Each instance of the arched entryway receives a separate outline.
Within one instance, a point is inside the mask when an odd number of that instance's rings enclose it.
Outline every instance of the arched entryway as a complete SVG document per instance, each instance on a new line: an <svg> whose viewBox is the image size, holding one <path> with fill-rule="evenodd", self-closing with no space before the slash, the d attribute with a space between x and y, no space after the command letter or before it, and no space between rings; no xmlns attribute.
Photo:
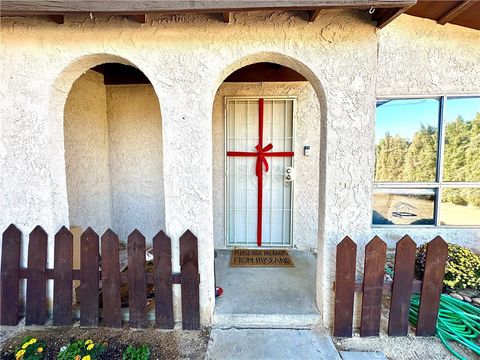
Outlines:
<svg viewBox="0 0 480 360"><path fill-rule="evenodd" d="M52 181L57 181L58 192L54 199L60 204L59 208L69 215L66 223L83 230L90 225L100 235L109 227L118 234L121 241L126 241L128 235L136 228L140 230L149 242L158 231L165 228L162 152L162 125L159 102L153 87L148 78L130 62L117 56L98 54L80 59L65 69L57 80L52 100L52 115L51 132L52 146L59 148L53 154L64 154L64 159L56 159L57 163L51 169L60 176L52 177ZM59 163L64 165L62 173Z"/></svg>
<svg viewBox="0 0 480 360"><path fill-rule="evenodd" d="M325 100L322 89L315 75L298 61L282 55L266 53L244 58L229 69L217 91L213 107L213 175L214 237L216 252L216 284L224 288L224 296L216 302L215 322L249 325L273 324L285 321L284 325L306 325L320 321L319 310L321 310L317 280L321 273L317 265L317 253L323 254L323 245L319 240L323 231L323 190L325 174L322 158L325 148ZM235 248L252 249L272 248L288 250L295 264L294 268L230 267L230 250ZM269 167L267 172L264 159L263 171L259 174L257 167L259 151L266 151L265 159ZM263 178L260 186L259 177Z"/></svg>

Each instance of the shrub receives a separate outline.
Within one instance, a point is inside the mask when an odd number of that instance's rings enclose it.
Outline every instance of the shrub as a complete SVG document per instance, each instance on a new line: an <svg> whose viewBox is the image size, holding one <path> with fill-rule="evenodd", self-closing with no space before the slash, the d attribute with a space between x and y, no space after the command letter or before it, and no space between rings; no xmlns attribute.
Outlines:
<svg viewBox="0 0 480 360"><path fill-rule="evenodd" d="M67 346L63 347L60 351L58 355L58 360L95 360L105 351L105 347L101 343L96 344L91 340L78 340L71 343Z"/></svg>
<svg viewBox="0 0 480 360"><path fill-rule="evenodd" d="M130 346L124 351L123 356L123 360L149 360L150 358L150 348L146 345L141 345L143 346L136 347Z"/></svg>
<svg viewBox="0 0 480 360"><path fill-rule="evenodd" d="M445 271L445 276L443 282L446 287L452 290L459 290L469 288L480 289L480 256L477 255L470 250L459 245L452 244L448 244L448 252L447 263ZM417 249L417 254L415 268L415 273L418 278L422 278L425 266L427 245L424 244Z"/></svg>
<svg viewBox="0 0 480 360"><path fill-rule="evenodd" d="M30 336L24 338L21 345L16 348L15 355L15 360L39 360L44 358L44 354L45 342L39 341L35 338Z"/></svg>

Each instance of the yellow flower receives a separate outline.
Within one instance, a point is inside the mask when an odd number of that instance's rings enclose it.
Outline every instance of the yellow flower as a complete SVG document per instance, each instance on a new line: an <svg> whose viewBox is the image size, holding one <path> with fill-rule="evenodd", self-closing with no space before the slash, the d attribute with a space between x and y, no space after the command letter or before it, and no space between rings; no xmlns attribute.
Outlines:
<svg viewBox="0 0 480 360"><path fill-rule="evenodd" d="M94 344L92 343L88 345L87 348L88 351L92 350L94 348Z"/></svg>
<svg viewBox="0 0 480 360"><path fill-rule="evenodd" d="M31 343L27 342L22 345L22 349L26 349L30 344Z"/></svg>
<svg viewBox="0 0 480 360"><path fill-rule="evenodd" d="M80 360L91 360L91 359L90 355L87 355L85 356Z"/></svg>
<svg viewBox="0 0 480 360"><path fill-rule="evenodd" d="M16 353L16 358L17 360L22 358L25 353L25 350L22 349L20 350Z"/></svg>
<svg viewBox="0 0 480 360"><path fill-rule="evenodd" d="M86 340L85 342L85 346L89 345L89 344L93 343L93 341L89 339L90 340Z"/></svg>
<svg viewBox="0 0 480 360"><path fill-rule="evenodd" d="M39 347L37 350L38 353L42 353L43 351L43 347Z"/></svg>
<svg viewBox="0 0 480 360"><path fill-rule="evenodd" d="M80 360L81 358L81 356L80 355L76 355L75 359L73 360Z"/></svg>
<svg viewBox="0 0 480 360"><path fill-rule="evenodd" d="M29 342L31 344L33 344L37 342L37 339L36 338L32 338Z"/></svg>

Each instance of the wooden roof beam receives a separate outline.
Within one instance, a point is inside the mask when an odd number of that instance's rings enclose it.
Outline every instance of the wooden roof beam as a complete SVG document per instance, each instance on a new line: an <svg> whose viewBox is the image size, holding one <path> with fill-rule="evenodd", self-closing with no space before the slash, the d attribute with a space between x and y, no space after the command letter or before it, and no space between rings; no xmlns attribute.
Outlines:
<svg viewBox="0 0 480 360"><path fill-rule="evenodd" d="M317 10L312 10L308 12L309 17L308 21L310 22L314 22L316 20L320 13L321 9L315 9Z"/></svg>
<svg viewBox="0 0 480 360"><path fill-rule="evenodd" d="M126 18L131 21L143 24L146 23L146 14L142 14L144 15L127 15Z"/></svg>
<svg viewBox="0 0 480 360"><path fill-rule="evenodd" d="M49 15L48 17L49 19L57 24L64 24L64 15Z"/></svg>
<svg viewBox="0 0 480 360"><path fill-rule="evenodd" d="M320 8L367 8L371 7L380 8L397 8L413 4L417 0L276 0L246 0L242 1L220 0L211 1L205 0L137 0L133 1L117 0L79 0L75 1L59 0L1 0L0 5L1 16L32 15L46 15L80 13L100 13L114 15L133 15L157 12L170 13L190 12L219 13L238 11L269 10L308 10Z"/></svg>
<svg viewBox="0 0 480 360"><path fill-rule="evenodd" d="M223 21L228 24L229 23L231 22L232 18L232 12L223 12L222 15Z"/></svg>
<svg viewBox="0 0 480 360"><path fill-rule="evenodd" d="M372 20L377 21L377 28L381 29L390 23L394 20L399 16L404 13L415 4L399 8L393 8L376 10L373 14L372 16Z"/></svg>
<svg viewBox="0 0 480 360"><path fill-rule="evenodd" d="M467 1L463 1L456 6L452 9L450 10L437 20L437 23L444 25L449 22L453 20L473 5L474 5L475 1L471 0Z"/></svg>

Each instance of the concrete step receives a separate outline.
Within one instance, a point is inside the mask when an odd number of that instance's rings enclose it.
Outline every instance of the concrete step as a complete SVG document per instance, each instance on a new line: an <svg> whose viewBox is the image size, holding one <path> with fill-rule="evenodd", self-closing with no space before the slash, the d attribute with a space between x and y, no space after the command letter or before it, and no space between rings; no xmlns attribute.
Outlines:
<svg viewBox="0 0 480 360"><path fill-rule="evenodd" d="M221 328L225 329L230 328L271 328L280 329L284 328L293 329L309 329L313 326L320 324L321 319L319 314L304 315L284 314L214 314L213 325L216 328Z"/></svg>
<svg viewBox="0 0 480 360"><path fill-rule="evenodd" d="M326 360L341 360L339 354L334 345L331 337L325 334L318 334L309 330L287 329L222 329L214 328L211 333L206 358L210 360L293 360L307 359Z"/></svg>
<svg viewBox="0 0 480 360"><path fill-rule="evenodd" d="M380 352L364 352L344 351L340 351L340 355L342 359L343 360L387 360L387 359L384 353Z"/></svg>

